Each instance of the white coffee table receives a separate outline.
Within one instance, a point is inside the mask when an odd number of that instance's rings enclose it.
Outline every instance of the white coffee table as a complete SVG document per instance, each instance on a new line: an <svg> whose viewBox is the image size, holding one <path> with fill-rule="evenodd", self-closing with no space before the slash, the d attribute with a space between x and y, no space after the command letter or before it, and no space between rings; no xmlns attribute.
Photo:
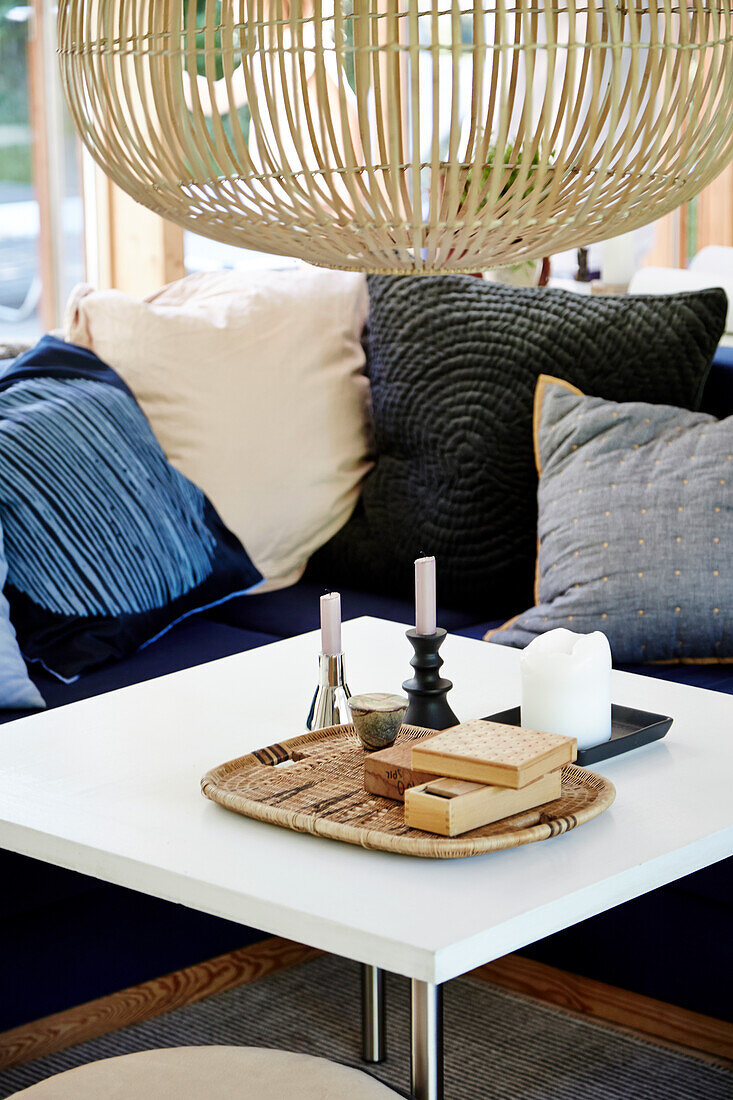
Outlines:
<svg viewBox="0 0 733 1100"><path fill-rule="evenodd" d="M211 766L302 731L315 681L318 637L311 633L18 721L0 729L0 844L5 848L411 977L413 1004L413 1085L419 1100L434 1100L441 1095L439 1005L441 984L489 961L730 855L733 850L730 779L733 769L733 697L655 679L615 673L615 702L674 716L674 725L664 740L596 767L616 785L617 800L610 810L580 828L549 841L464 860L432 861L376 852L259 823L226 811L201 797L199 779ZM446 673L455 683L450 702L461 721L505 709L518 702L518 652L450 635L442 648ZM352 691L399 690L412 652L401 625L363 617L343 626L347 673Z"/></svg>

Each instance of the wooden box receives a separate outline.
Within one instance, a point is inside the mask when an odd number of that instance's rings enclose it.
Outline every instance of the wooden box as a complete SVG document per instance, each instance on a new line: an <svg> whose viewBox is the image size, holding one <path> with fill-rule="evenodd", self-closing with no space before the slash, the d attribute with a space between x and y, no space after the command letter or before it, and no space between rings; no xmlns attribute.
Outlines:
<svg viewBox="0 0 733 1100"><path fill-rule="evenodd" d="M437 775L518 789L524 787L543 775L575 760L577 751L577 740L558 735L474 719L430 737L424 744L418 743L412 748L412 769Z"/></svg>
<svg viewBox="0 0 733 1100"><path fill-rule="evenodd" d="M428 782L434 776L430 773L413 769L411 759L413 742L405 741L379 751L367 754L364 765L364 787L368 792L399 801L404 801L405 791L409 788Z"/></svg>
<svg viewBox="0 0 733 1100"><path fill-rule="evenodd" d="M450 837L476 829L560 798L561 794L561 771L557 769L519 789L483 785L461 780L440 778L405 791L405 822L409 827Z"/></svg>

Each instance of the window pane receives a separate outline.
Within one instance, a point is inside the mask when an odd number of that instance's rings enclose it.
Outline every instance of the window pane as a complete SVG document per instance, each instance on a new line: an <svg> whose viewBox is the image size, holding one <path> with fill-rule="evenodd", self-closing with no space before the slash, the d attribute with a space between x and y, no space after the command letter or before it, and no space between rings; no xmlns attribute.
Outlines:
<svg viewBox="0 0 733 1100"><path fill-rule="evenodd" d="M33 196L32 179L32 156L27 57L27 45L32 8L6 0L0 0L0 343L31 342L40 332L39 306L41 289L38 269L37 242L39 226L38 208Z"/></svg>
<svg viewBox="0 0 733 1100"><path fill-rule="evenodd" d="M34 8L11 0L0 0L0 344L31 344L45 328L59 324L69 289L84 276L83 224L78 145L60 93L55 50L55 8L43 6L45 25L33 32ZM30 73L36 74L35 86Z"/></svg>

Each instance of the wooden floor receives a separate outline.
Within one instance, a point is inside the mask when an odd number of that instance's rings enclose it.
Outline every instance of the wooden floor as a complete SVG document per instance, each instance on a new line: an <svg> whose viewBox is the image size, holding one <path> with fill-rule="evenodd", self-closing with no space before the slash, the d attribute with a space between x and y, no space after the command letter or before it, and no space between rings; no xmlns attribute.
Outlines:
<svg viewBox="0 0 733 1100"><path fill-rule="evenodd" d="M183 1006L317 957L319 951L275 936L230 953L21 1026L0 1034L0 1069L6 1069ZM641 1035L728 1064L733 1064L733 1025L511 954L473 972L476 977L575 1013L629 1029Z"/></svg>
<svg viewBox="0 0 733 1100"><path fill-rule="evenodd" d="M475 975L500 986L581 1015L625 1028L645 1037L689 1052L733 1065L733 1024L549 966L517 955L508 955L474 971Z"/></svg>
<svg viewBox="0 0 733 1100"><path fill-rule="evenodd" d="M238 950L26 1024L0 1034L0 1069L5 1069L196 1002L239 985L253 982L271 973L316 958L320 951L273 936Z"/></svg>

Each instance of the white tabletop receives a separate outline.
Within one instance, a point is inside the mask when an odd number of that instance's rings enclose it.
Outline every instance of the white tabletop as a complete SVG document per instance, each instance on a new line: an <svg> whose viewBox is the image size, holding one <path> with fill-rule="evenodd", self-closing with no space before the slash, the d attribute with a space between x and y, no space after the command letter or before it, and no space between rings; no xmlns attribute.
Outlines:
<svg viewBox="0 0 733 1100"><path fill-rule="evenodd" d="M467 859L436 861L375 852L245 819L202 798L199 779L211 766L302 731L316 676L317 635L309 634L0 726L0 846L426 981L442 981L722 858L733 850L730 784L733 773L733 697L645 677L615 673L614 701L674 716L674 725L665 740L596 766L618 789L612 809L581 827L547 842ZM482 716L518 703L518 652L452 635L443 646L446 673L455 683L450 702L461 720ZM408 673L411 650L400 625L364 617L343 625L348 677L352 692L397 690Z"/></svg>

